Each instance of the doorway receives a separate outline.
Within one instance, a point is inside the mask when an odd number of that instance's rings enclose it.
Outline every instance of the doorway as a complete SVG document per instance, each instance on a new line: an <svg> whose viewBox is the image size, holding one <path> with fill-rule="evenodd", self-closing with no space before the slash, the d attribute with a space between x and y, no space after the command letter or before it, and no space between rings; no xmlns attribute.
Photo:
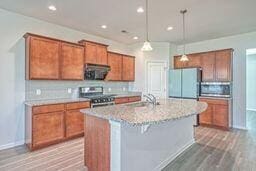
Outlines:
<svg viewBox="0 0 256 171"><path fill-rule="evenodd" d="M146 82L147 93L148 93L152 94L158 98L166 98L167 96L167 69L168 71L167 62L165 61L147 61L146 68L147 77Z"/></svg>
<svg viewBox="0 0 256 171"><path fill-rule="evenodd" d="M246 113L246 117L247 129L252 129L256 130L256 89L256 48L254 49L247 49L246 54L246 108L247 112Z"/></svg>

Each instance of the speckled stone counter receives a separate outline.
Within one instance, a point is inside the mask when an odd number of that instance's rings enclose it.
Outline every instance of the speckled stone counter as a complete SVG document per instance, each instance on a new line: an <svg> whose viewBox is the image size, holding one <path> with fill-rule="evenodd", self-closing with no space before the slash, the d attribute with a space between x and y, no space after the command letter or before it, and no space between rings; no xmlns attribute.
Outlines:
<svg viewBox="0 0 256 171"><path fill-rule="evenodd" d="M133 125L140 125L155 124L160 123L166 121L178 119L198 114L206 110L207 106L206 102L199 102L195 100L179 99L163 99L159 100L160 104L154 107L150 104L144 102L140 102L103 107L88 109L81 110L81 112L90 115L105 119L114 121L127 123Z"/></svg>
<svg viewBox="0 0 256 171"><path fill-rule="evenodd" d="M128 93L115 94L114 97L116 98L129 97L140 96L143 94L140 92L126 92Z"/></svg>
<svg viewBox="0 0 256 171"><path fill-rule="evenodd" d="M84 98L77 98L73 99L69 98L71 99L58 99L42 100L26 101L25 100L25 105L30 106L38 106L42 105L55 104L66 103L81 102L90 101L90 99Z"/></svg>

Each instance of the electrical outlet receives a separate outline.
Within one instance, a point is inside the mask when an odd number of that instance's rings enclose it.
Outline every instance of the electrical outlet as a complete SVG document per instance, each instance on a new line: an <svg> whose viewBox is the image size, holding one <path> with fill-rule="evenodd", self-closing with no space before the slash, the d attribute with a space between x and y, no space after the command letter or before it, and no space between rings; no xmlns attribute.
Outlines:
<svg viewBox="0 0 256 171"><path fill-rule="evenodd" d="M123 87L123 91L126 91L126 89L127 88Z"/></svg>
<svg viewBox="0 0 256 171"><path fill-rule="evenodd" d="M68 94L71 94L72 92L72 88L68 88Z"/></svg>
<svg viewBox="0 0 256 171"><path fill-rule="evenodd" d="M111 92L113 90L110 88L108 88L108 91Z"/></svg>
<svg viewBox="0 0 256 171"><path fill-rule="evenodd" d="M40 89L36 89L36 95L41 95L41 90Z"/></svg>

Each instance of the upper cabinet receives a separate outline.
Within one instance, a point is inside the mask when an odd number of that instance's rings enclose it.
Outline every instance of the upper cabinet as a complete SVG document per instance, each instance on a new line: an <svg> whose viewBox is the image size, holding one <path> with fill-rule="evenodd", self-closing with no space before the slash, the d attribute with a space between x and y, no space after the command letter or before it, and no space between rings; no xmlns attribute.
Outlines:
<svg viewBox="0 0 256 171"><path fill-rule="evenodd" d="M102 65L106 65L108 64L108 60L107 49L108 46L103 44L98 43L84 40L79 41L79 43L83 45L84 45L85 49L85 63L96 64Z"/></svg>
<svg viewBox="0 0 256 171"><path fill-rule="evenodd" d="M127 55L123 56L122 69L123 67L122 74L122 80L125 81L134 81L135 79L135 58L130 56L125 56Z"/></svg>
<svg viewBox="0 0 256 171"><path fill-rule="evenodd" d="M108 52L108 64L111 68L111 70L108 74L106 80L113 81L134 81L135 79L135 57L121 54L116 53L112 52Z"/></svg>
<svg viewBox="0 0 256 171"><path fill-rule="evenodd" d="M202 69L202 81L205 82L225 82L232 81L232 69L231 71L232 63L233 49L226 49L224 50L220 50L216 51L191 54L188 55L189 61L187 62L181 62L180 60L180 56L174 56L174 68L177 69L184 68L188 68L201 67Z"/></svg>
<svg viewBox="0 0 256 171"><path fill-rule="evenodd" d="M51 38L41 36L27 33L24 37L26 38L26 79L31 80L83 80L84 53L84 47L78 44L63 41Z"/></svg>
<svg viewBox="0 0 256 171"><path fill-rule="evenodd" d="M215 77L216 81L227 81L231 80L231 75L232 57L233 51L231 50L225 50L221 51L217 51L215 55L215 62L216 66L215 73Z"/></svg>
<svg viewBox="0 0 256 171"><path fill-rule="evenodd" d="M205 53L201 54L201 63L202 65L201 64L202 70L202 81L206 82L209 81L215 81L215 52L207 52L209 53Z"/></svg>
<svg viewBox="0 0 256 171"><path fill-rule="evenodd" d="M66 80L83 80L84 78L84 73L83 75L84 67L84 48L80 46L75 45L66 43L62 43L61 48L61 53L62 51L61 58L61 79Z"/></svg>
<svg viewBox="0 0 256 171"><path fill-rule="evenodd" d="M122 79L122 61L123 59L121 54L114 53L110 52L108 52L108 65L109 65L111 69L108 74L106 80L113 81L121 81Z"/></svg>
<svg viewBox="0 0 256 171"><path fill-rule="evenodd" d="M26 71L27 69L26 75L27 79L40 79L55 80L59 79L60 75L59 73L60 65L60 51L61 43L57 41L41 37L30 36L26 36Z"/></svg>

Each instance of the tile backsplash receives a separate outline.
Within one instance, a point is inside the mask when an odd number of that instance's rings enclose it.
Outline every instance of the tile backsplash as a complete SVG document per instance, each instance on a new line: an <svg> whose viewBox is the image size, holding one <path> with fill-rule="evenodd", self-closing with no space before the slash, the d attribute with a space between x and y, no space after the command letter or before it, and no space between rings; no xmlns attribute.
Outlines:
<svg viewBox="0 0 256 171"><path fill-rule="evenodd" d="M78 95L78 87L102 86L104 88L104 92L113 94L118 93L122 94L123 93L127 92L129 88L129 83L125 82L115 82L93 81L32 81L28 80L30 81L26 81L26 99L27 101L34 100L42 100L51 99L64 98L68 98L77 97Z"/></svg>

